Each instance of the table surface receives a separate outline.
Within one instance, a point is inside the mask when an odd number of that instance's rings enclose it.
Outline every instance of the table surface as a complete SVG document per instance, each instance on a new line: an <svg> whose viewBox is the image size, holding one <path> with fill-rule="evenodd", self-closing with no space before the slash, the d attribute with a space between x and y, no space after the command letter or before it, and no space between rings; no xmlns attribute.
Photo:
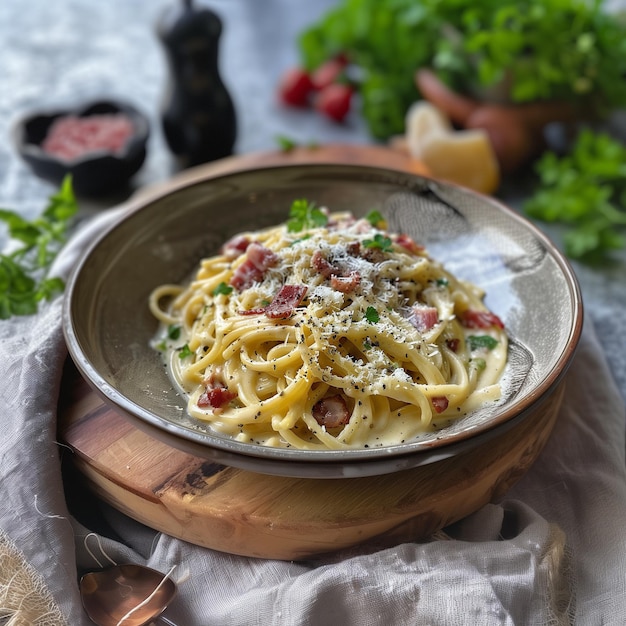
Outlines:
<svg viewBox="0 0 626 626"><path fill-rule="evenodd" d="M165 180L176 171L162 134L159 119L166 78L165 57L154 27L159 16L170 0L89 2L85 0L5 0L0 3L0 94L0 178L0 206L18 211L28 218L38 215L55 187L35 177L18 157L11 141L11 130L17 119L28 111L44 107L71 106L86 100L107 96L132 102L150 117L152 125L147 160L133 182L135 188ZM238 134L235 152L240 154L277 148L277 136L287 136L300 143L323 142L363 143L372 141L361 118L353 114L344 125L333 124L307 112L282 108L276 98L276 85L281 72L298 61L296 41L299 32L325 12L337 0L214 0L203 3L218 13L224 22L219 61L221 75L233 98L238 118ZM626 357L622 345L626 330L626 253L620 252L614 262L599 269L573 263L581 285L586 315L593 321L621 393L626 399ZM527 176L506 180L497 194L504 202L518 209L530 188ZM81 200L80 216L84 219L125 199L116 197L97 202ZM560 229L539 224L558 244ZM0 246L6 243L6 233L0 229Z"/></svg>

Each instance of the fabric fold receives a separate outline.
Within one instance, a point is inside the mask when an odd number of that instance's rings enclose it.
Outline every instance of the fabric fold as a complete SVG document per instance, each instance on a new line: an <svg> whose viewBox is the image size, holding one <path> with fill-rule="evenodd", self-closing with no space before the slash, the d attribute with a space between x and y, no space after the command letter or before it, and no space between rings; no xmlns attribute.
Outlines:
<svg viewBox="0 0 626 626"><path fill-rule="evenodd" d="M565 399L554 431L536 463L499 503L490 504L426 541L409 542L382 550L368 544L303 562L286 562L246 558L204 549L152 530L101 503L97 505L118 540L95 536L67 511L55 431L62 367L67 354L61 331L62 300L56 299L31 318L17 318L0 323L0 371L3 430L0 447L3 496L0 502L0 524L8 543L23 554L28 571L36 571L69 625L90 624L82 610L77 585L78 572L116 562L144 563L165 573L176 564L174 576L180 591L166 614L172 621L189 626L208 624L395 624L530 624L607 623L626 614L626 549L622 525L626 515L626 472L624 468L625 408L590 322L586 322L579 348L567 376ZM79 232L58 259L55 268L65 277L93 237L120 217L121 209L96 217ZM43 624L63 624L51 615Z"/></svg>

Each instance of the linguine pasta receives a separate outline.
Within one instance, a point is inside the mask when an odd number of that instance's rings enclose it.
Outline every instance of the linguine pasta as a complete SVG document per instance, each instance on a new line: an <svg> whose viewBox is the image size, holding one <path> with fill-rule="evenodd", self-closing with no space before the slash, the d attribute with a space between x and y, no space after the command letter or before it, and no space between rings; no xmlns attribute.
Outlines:
<svg viewBox="0 0 626 626"><path fill-rule="evenodd" d="M307 449L336 449L390 446L409 441L500 397L499 381L507 359L507 337L501 320L484 306L482 290L454 277L407 235L388 233L379 214L358 220L349 214L329 214L303 201L295 201L287 223L261 231L244 233L225 243L220 254L203 260L193 280L188 285L162 285L152 292L149 306L161 325L153 344L163 353L171 378L186 397L189 415L210 425L211 429L240 441L268 446Z"/></svg>

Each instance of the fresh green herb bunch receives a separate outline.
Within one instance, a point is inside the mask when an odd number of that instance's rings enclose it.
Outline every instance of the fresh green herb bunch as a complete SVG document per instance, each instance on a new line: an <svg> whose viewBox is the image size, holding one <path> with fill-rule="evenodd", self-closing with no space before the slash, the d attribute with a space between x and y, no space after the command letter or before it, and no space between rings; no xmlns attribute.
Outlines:
<svg viewBox="0 0 626 626"><path fill-rule="evenodd" d="M566 229L563 238L565 252L569 257L589 261L602 261L611 251L623 248L626 242L623 233L626 228L626 147L606 134L585 129L580 132L570 152L561 158L552 152L546 152L537 163L535 167L540 179L539 190L523 205L527 214L539 220L564 224Z"/></svg>
<svg viewBox="0 0 626 626"><path fill-rule="evenodd" d="M360 71L359 85L363 114L374 137L382 139L404 131L404 120L407 109L420 96L413 80L419 67L433 67L443 80L457 90L471 92L505 84L512 102L564 99L600 113L626 104L626 25L617 16L606 13L600 0L371 0L345 0L300 34L299 45L304 64L311 70L336 54L345 54Z"/></svg>
<svg viewBox="0 0 626 626"><path fill-rule="evenodd" d="M13 316L37 313L39 301L48 300L63 290L65 283L58 277L51 277L48 272L59 251L66 241L70 222L77 211L77 205L69 175L64 180L58 192L50 197L48 206L40 217L30 222L11 210L0 209L0 221L6 222L10 238L19 244L13 252L0 255L0 319L7 319Z"/></svg>

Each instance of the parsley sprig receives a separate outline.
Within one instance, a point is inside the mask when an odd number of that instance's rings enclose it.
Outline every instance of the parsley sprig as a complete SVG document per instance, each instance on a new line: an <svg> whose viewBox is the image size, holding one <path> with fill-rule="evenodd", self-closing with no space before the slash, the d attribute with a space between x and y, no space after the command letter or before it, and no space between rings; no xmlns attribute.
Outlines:
<svg viewBox="0 0 626 626"><path fill-rule="evenodd" d="M340 0L315 22L301 32L298 39L300 55L307 68L313 69L342 52L358 70L359 92L363 115L373 137L383 139L404 132L406 110L420 96L415 85L415 68L431 67L457 91L510 85L510 97L516 102L543 100L560 100L604 110L620 109L626 102L626 44L624 20L601 1L561 0L449 0Z"/></svg>
<svg viewBox="0 0 626 626"><path fill-rule="evenodd" d="M606 134L585 129L580 132L570 152L561 158L552 152L545 153L535 166L540 179L540 189L523 205L527 214L541 221L559 223L565 226L563 241L566 254L572 258L588 261L602 260L613 250L622 249L626 244L623 233L626 222L626 147Z"/></svg>
<svg viewBox="0 0 626 626"><path fill-rule="evenodd" d="M8 227L9 238L19 243L14 251L0 255L0 319L8 319L15 316L36 314L40 301L51 299L65 288L62 278L49 276L51 266L58 253L67 240L69 225L77 210L77 204L73 191L71 177L67 176L63 181L58 192L50 197L48 205L40 217L30 221L10 210L0 208L0 218Z"/></svg>
<svg viewBox="0 0 626 626"><path fill-rule="evenodd" d="M377 310L373 306L368 306L365 312L365 319L370 323L374 324L380 322L380 316Z"/></svg>
<svg viewBox="0 0 626 626"><path fill-rule="evenodd" d="M363 246L367 248L375 248L380 249L385 252L389 252L393 251L392 244L392 240L387 236L378 233L371 239L366 239L362 241Z"/></svg>
<svg viewBox="0 0 626 626"><path fill-rule="evenodd" d="M322 227L326 225L328 221L327 215L313 203L305 199L294 200L290 208L289 218L287 222L287 228L288 232L299 232L310 229Z"/></svg>
<svg viewBox="0 0 626 626"><path fill-rule="evenodd" d="M487 350L492 350L498 345L498 341L494 338L488 335L470 335L467 339L470 350L473 351L482 349Z"/></svg>

